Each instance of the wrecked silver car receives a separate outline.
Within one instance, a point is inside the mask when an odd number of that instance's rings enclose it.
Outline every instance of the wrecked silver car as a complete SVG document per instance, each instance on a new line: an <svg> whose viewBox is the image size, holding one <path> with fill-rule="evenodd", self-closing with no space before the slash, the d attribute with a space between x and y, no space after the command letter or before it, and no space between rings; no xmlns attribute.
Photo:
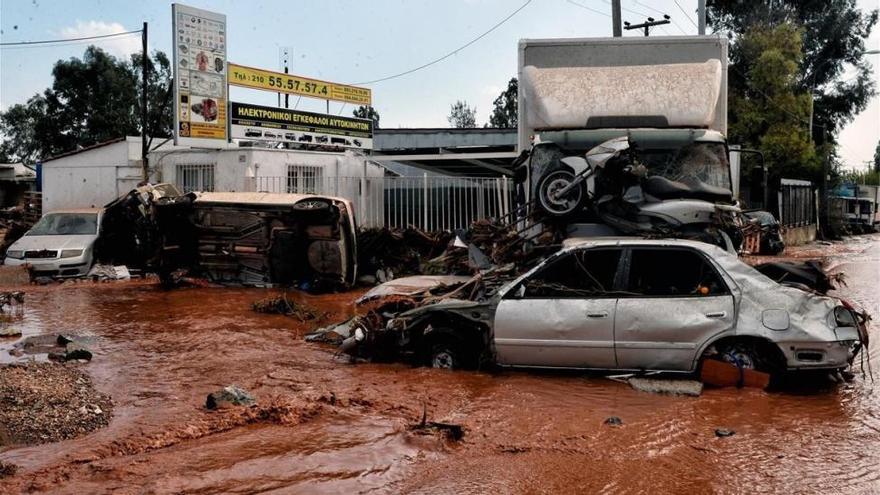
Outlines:
<svg viewBox="0 0 880 495"><path fill-rule="evenodd" d="M467 299L475 290L464 284L448 297L393 315L378 326L360 325L342 348L353 355L409 356L420 363L442 368L466 368L489 362L503 366L615 370L695 372L704 359L720 359L743 368L769 372L812 369L837 370L848 367L868 339L864 323L850 305L837 299L778 284L720 248L698 241L609 238L566 240L564 248L482 301ZM405 281L396 280L396 285L407 286Z"/></svg>

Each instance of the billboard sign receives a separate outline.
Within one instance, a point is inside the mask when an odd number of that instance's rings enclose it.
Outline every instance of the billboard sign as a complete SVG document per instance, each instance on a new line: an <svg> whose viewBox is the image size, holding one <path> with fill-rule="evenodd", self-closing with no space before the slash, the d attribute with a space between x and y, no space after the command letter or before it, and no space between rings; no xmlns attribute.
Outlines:
<svg viewBox="0 0 880 495"><path fill-rule="evenodd" d="M229 64L229 84L244 87L269 91L277 93L284 93L367 106L372 105L371 90L367 88L335 83L288 74L243 66L235 64Z"/></svg>
<svg viewBox="0 0 880 495"><path fill-rule="evenodd" d="M227 75L226 46L227 36L225 15L174 3L172 7L174 40L173 46L174 108L174 144L210 148L225 148L228 142L227 127Z"/></svg>
<svg viewBox="0 0 880 495"><path fill-rule="evenodd" d="M363 149L372 149L373 125L372 120L307 112L302 111L232 102L230 108L231 136L236 139L293 143Z"/></svg>

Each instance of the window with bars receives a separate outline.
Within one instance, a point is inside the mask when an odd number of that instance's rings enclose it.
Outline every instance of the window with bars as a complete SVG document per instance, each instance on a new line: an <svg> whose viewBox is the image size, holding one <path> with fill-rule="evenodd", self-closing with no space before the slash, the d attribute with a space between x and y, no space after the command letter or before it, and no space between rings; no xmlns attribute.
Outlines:
<svg viewBox="0 0 880 495"><path fill-rule="evenodd" d="M287 193L310 194L315 194L322 193L323 185L323 168L319 166L300 165L288 164L287 169Z"/></svg>
<svg viewBox="0 0 880 495"><path fill-rule="evenodd" d="M214 178L215 164L178 164L176 168L176 184L183 192L187 193L193 191L214 191Z"/></svg>

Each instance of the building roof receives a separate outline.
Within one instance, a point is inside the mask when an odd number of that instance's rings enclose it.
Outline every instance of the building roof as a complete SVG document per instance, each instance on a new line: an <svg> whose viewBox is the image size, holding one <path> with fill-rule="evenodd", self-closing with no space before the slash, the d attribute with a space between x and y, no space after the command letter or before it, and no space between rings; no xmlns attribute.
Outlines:
<svg viewBox="0 0 880 495"><path fill-rule="evenodd" d="M121 142L126 141L127 137L121 137L87 146L79 149L73 150L41 160L42 164L43 163L74 155L106 146L117 143Z"/></svg>

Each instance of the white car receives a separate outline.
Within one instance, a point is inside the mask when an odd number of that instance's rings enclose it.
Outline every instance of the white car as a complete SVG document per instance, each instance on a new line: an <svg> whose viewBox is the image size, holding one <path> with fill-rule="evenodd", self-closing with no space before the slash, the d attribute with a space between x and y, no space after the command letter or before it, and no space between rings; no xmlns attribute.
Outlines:
<svg viewBox="0 0 880 495"><path fill-rule="evenodd" d="M92 266L94 247L99 235L102 213L102 209L79 209L56 211L45 214L23 237L12 244L6 252L5 265L29 265L36 276L65 277L75 277L87 274Z"/></svg>
<svg viewBox="0 0 880 495"><path fill-rule="evenodd" d="M596 238L567 240L562 250L507 284L486 301L447 299L408 310L389 320L384 328L359 328L343 351L358 354L407 354L436 367L471 367L484 360L503 366L619 370L696 371L704 358L719 359L760 371L833 370L847 368L866 341L866 330L849 303L779 284L718 247L697 241L666 239ZM407 286L407 279L394 280L395 285Z"/></svg>

